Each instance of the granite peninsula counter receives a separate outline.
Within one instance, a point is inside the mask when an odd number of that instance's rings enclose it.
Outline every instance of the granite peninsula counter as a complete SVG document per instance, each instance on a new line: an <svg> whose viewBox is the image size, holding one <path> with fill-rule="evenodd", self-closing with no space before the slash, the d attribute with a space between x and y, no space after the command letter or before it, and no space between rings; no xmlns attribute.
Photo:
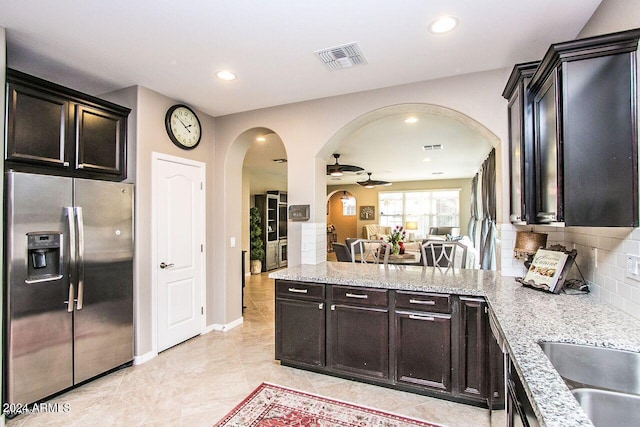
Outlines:
<svg viewBox="0 0 640 427"><path fill-rule="evenodd" d="M640 352L640 320L599 301L591 295L554 295L523 287L510 277L503 277L492 271L452 269L447 270L427 267L392 265L387 266L367 264L326 262L315 265L300 265L270 273L269 278L308 282L377 288L481 296L485 297L508 347L511 359L524 382L525 387L541 425L564 427L592 425L558 373L551 364L537 343L541 341L555 341L622 349Z"/></svg>

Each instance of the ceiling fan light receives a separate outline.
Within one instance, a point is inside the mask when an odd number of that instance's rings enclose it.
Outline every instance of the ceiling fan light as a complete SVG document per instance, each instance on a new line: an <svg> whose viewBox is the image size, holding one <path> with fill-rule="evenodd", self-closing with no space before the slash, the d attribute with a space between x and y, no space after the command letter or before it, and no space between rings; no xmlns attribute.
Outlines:
<svg viewBox="0 0 640 427"><path fill-rule="evenodd" d="M368 184L363 187L370 189L376 188L375 187L375 185L371 184Z"/></svg>
<svg viewBox="0 0 640 427"><path fill-rule="evenodd" d="M330 173L330 175L336 177L343 176L343 172L339 171L334 171Z"/></svg>

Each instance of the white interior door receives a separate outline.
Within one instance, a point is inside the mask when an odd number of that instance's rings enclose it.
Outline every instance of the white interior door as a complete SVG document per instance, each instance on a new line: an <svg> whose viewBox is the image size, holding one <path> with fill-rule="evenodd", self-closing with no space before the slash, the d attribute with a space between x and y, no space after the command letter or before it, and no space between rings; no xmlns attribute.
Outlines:
<svg viewBox="0 0 640 427"><path fill-rule="evenodd" d="M157 299L157 350L161 351L166 349L201 333L204 312L203 305L203 257L205 205L204 200L204 165L181 159L156 157L155 162L154 209L156 217L156 254L155 259Z"/></svg>

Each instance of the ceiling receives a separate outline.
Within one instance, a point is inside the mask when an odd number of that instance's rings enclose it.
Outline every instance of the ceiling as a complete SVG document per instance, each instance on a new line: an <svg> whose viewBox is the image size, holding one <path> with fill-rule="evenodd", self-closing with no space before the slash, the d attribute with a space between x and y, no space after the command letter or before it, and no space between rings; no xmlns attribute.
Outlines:
<svg viewBox="0 0 640 427"><path fill-rule="evenodd" d="M338 163L355 165L365 168L364 172L356 173L346 173L340 177L327 177L328 185L353 184L367 179L367 172L372 172L372 179L392 182L443 179L472 178L492 148L491 143L476 129L456 118L437 114L422 112L388 114L359 128L345 136L341 141L338 151L341 155ZM406 123L405 119L410 117L418 120L413 123ZM443 149L425 149L435 145L440 145ZM333 159L327 159L328 164L334 163Z"/></svg>
<svg viewBox="0 0 640 427"><path fill-rule="evenodd" d="M386 0L276 0L272 1L240 0L229 1L187 0L179 2L164 0L55 0L2 0L0 4L0 25L7 29L8 66L96 95L134 85L141 85L188 104L215 117L259 108L504 67L540 58L551 43L574 39L601 0L478 1L474 0L405 0L394 2ZM357 41L368 64L335 71L327 70L313 51ZM438 35L430 33L426 27L441 15L454 15L460 22L459 27L450 33ZM214 74L222 69L233 71L239 78L230 82L218 80Z"/></svg>
<svg viewBox="0 0 640 427"><path fill-rule="evenodd" d="M142 85L216 117L266 107L499 68L510 68L516 63L540 59L550 44L575 38L599 4L600 0L479 1L475 0L348 0L265 1L251 0L219 1L117 0L1 0L0 5L0 26L7 28L7 54L9 66L96 96L132 85ZM491 146L464 124L441 117L421 115L418 122L407 126L401 116L388 115L354 130L339 142L340 163L358 165L373 173L372 179L402 181L473 176ZM271 160L287 156L278 135L271 135L265 143L253 145L244 162L251 169L252 193L275 188L286 188L286 165ZM357 41L367 64L330 72L313 53L318 50ZM451 14L459 20L460 26L448 34L431 34L427 28L435 18ZM366 175L351 175L326 180L329 185L343 185L366 179ZM230 83L215 78L216 71L230 70L239 77ZM426 153L421 146L444 142L444 150ZM442 169L445 175L432 175Z"/></svg>

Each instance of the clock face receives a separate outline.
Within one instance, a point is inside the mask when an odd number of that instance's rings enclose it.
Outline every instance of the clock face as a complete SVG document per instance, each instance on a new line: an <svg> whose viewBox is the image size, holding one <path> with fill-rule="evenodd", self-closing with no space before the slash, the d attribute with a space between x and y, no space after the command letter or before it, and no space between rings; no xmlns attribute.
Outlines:
<svg viewBox="0 0 640 427"><path fill-rule="evenodd" d="M201 126L198 118L194 112L188 107L184 105L173 105L167 112L165 119L165 124L168 135L174 144L183 149L192 149L196 147L200 141L201 137Z"/></svg>

